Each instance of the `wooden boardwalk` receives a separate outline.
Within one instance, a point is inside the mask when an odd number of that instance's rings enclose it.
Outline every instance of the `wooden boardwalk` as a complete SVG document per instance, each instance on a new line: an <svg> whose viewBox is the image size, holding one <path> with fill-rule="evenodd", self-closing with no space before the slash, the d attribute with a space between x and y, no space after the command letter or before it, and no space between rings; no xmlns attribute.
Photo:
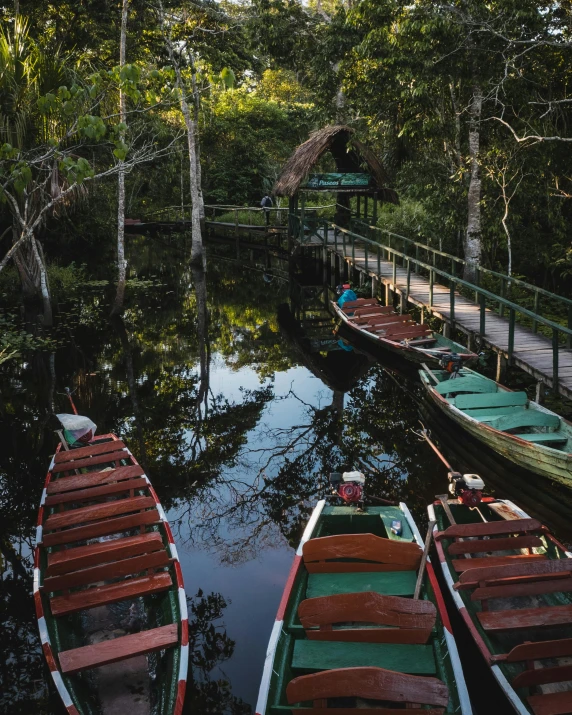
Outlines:
<svg viewBox="0 0 572 715"><path fill-rule="evenodd" d="M480 338L481 344L497 352L499 359L508 357L508 346L509 321L507 317L501 317L490 309L486 308L485 335L480 337L480 305L455 292L454 309L454 321L451 321L450 298L450 287L433 283L433 299L430 305L430 290L429 279L411 271L408 301L430 312L445 322L468 335L469 343L473 347L475 337ZM513 363L527 372L541 383L552 386L553 370L553 355L552 340L516 323L514 335ZM344 256L339 238L337 249L334 244L333 231L328 231L327 250L353 266L359 271L379 280L392 291L402 296L402 306L406 303L407 270L397 265L395 285L393 281L393 262L381 259L378 270L377 256L370 253L367 268L364 248L356 245L353 258L348 245ZM561 347L558 354L558 392L572 399L572 350ZM310 243L316 246L322 246L323 242L315 237Z"/></svg>

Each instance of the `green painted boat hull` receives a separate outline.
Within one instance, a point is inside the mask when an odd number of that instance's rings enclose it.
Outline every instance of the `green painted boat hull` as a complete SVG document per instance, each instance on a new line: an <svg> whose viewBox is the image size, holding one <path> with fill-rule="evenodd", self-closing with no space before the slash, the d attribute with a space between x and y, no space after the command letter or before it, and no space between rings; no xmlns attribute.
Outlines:
<svg viewBox="0 0 572 715"><path fill-rule="evenodd" d="M288 602L281 604L271 639L256 711L257 715L268 715L289 712L304 711L304 707L287 705L286 687L293 678L306 673L337 667L355 667L369 663L401 672L438 677L448 685L450 697L446 712L470 715L471 711L461 666L451 633L446 634L439 608L444 608L441 593L436 595L426 571L420 597L432 601L437 607L437 620L428 644L424 646L410 646L386 644L340 643L308 640L297 615L299 603L308 597L322 594L309 591L309 584L316 575L330 579L330 593L377 589L377 579L387 573L325 574L308 574L298 554L284 593ZM311 538L348 533L373 533L380 537L420 542L421 538L405 504L398 507L367 507L364 513L351 506L324 506L316 520L315 516L322 501L315 511L305 536ZM415 588L416 572L391 572L389 581L401 583L396 592L411 597ZM397 536L389 530L394 518L402 522L402 536ZM357 587L353 590L350 585L353 576ZM461 708L460 689L464 695Z"/></svg>
<svg viewBox="0 0 572 715"><path fill-rule="evenodd" d="M522 439L508 432L502 431L483 421L481 416L471 416L470 412L458 409L443 395L439 395L433 387L434 383L425 370L419 370L421 380L431 401L437 406L451 419L477 439L516 464L526 469L569 486L572 482L572 424L559 417L563 439L557 448ZM509 390L467 368L463 368L462 372L494 385L499 392L510 392ZM549 416L558 416L532 401L528 401L528 409ZM438 378L449 375L443 371L433 369L432 373ZM501 408L507 417L510 413L511 407Z"/></svg>

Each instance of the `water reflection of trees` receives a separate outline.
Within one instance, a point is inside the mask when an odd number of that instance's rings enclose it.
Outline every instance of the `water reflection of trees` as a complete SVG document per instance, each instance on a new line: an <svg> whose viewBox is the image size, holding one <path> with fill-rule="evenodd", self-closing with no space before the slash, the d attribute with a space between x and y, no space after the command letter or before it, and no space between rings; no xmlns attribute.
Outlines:
<svg viewBox="0 0 572 715"><path fill-rule="evenodd" d="M417 403L408 383L396 379L376 365L344 395L334 392L312 401L297 394L295 386L274 401L290 401L290 413L296 415L296 419L279 426L269 426L262 422L238 456L238 465L222 484L210 492L210 499L202 504L193 503L185 514L197 527L190 531L217 550L223 561L238 562L250 558L266 545L275 543L279 533L295 546L313 505L324 491L329 471L360 469L369 472L367 491L374 498L407 502L422 523L425 519L426 500L443 487L443 476L437 460L411 430L418 426Z"/></svg>

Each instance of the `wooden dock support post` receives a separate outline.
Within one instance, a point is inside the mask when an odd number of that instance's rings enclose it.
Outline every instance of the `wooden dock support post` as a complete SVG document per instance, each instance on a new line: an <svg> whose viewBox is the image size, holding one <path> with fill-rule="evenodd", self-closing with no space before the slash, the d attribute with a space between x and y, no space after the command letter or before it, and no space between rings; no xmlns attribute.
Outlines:
<svg viewBox="0 0 572 715"><path fill-rule="evenodd" d="M536 383L535 400L538 404L543 404L545 396L545 386L543 382L539 381Z"/></svg>
<svg viewBox="0 0 572 715"><path fill-rule="evenodd" d="M379 279L373 275L372 280L372 298L374 298L378 296L379 292Z"/></svg>
<svg viewBox="0 0 572 715"><path fill-rule="evenodd" d="M448 322L444 321L443 324L442 332L443 336L448 338L450 335L450 328Z"/></svg>
<svg viewBox="0 0 572 715"><path fill-rule="evenodd" d="M392 300L390 300L391 296L390 286L389 283L385 283L385 305L388 306L392 304Z"/></svg>
<svg viewBox="0 0 572 715"><path fill-rule="evenodd" d="M497 365L496 374L495 378L496 382L502 382L504 379L506 371L507 361L504 355L500 351L497 355Z"/></svg>

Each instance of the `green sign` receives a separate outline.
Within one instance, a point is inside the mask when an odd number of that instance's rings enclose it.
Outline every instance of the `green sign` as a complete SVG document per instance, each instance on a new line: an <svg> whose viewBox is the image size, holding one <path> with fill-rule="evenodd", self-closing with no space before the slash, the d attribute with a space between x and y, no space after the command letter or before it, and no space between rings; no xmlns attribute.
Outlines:
<svg viewBox="0 0 572 715"><path fill-rule="evenodd" d="M311 174L305 188L318 189L354 188L366 188L370 186L372 177L368 174L362 173L329 173L325 174Z"/></svg>

